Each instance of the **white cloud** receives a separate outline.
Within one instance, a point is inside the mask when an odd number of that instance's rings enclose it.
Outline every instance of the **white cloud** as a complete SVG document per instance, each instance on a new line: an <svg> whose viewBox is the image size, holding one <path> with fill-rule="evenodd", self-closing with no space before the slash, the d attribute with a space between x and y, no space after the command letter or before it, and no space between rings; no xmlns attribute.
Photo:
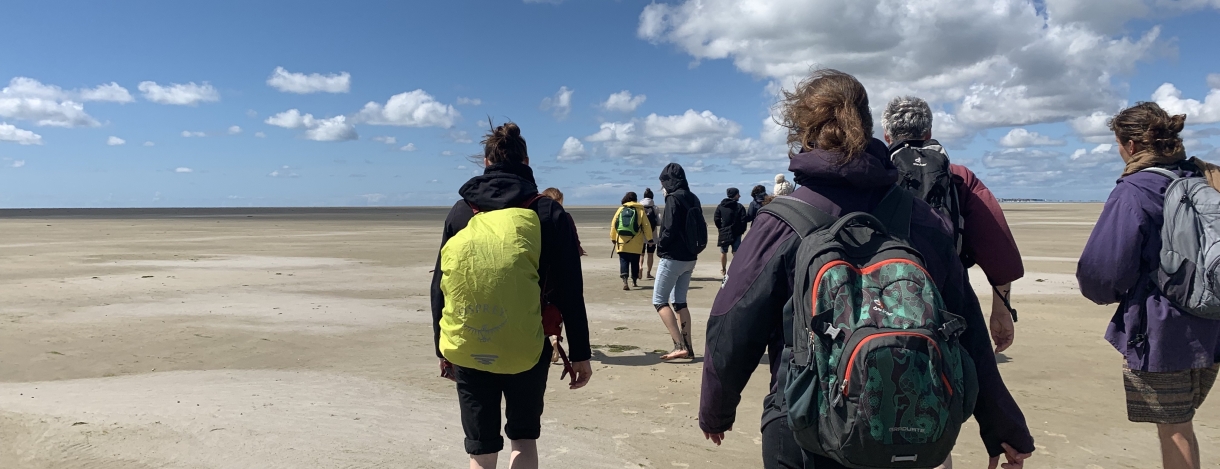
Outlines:
<svg viewBox="0 0 1220 469"><path fill-rule="evenodd" d="M110 136L107 140L107 145L112 146L118 146L123 145L127 142L125 140L115 136Z"/></svg>
<svg viewBox="0 0 1220 469"><path fill-rule="evenodd" d="M481 99L475 98L462 97L458 97L456 101L457 105L463 105L478 106L482 104Z"/></svg>
<svg viewBox="0 0 1220 469"><path fill-rule="evenodd" d="M179 167L175 169L175 173L191 173L195 171L191 168L187 167Z"/></svg>
<svg viewBox="0 0 1220 469"><path fill-rule="evenodd" d="M127 90L113 82L92 88L65 90L57 86L44 84L35 79L24 77L11 78L9 85L0 90L0 117L32 122L40 126L75 127L91 127L101 125L98 121L86 113L82 101L102 101L124 103L134 100Z"/></svg>
<svg viewBox="0 0 1220 469"><path fill-rule="evenodd" d="M373 193L369 194L364 194L359 196L366 199L368 203L377 203L386 198L387 196L383 194L377 193Z"/></svg>
<svg viewBox="0 0 1220 469"><path fill-rule="evenodd" d="M1091 150L1081 149L1076 149L1070 157L1070 161L1077 167L1084 168L1092 168L1108 161L1117 161L1117 152L1112 151L1114 145L1110 144L1100 144Z"/></svg>
<svg viewBox="0 0 1220 469"><path fill-rule="evenodd" d="M14 160L10 165L10 167L15 168L20 168L24 166L25 166L26 162L25 160Z"/></svg>
<svg viewBox="0 0 1220 469"><path fill-rule="evenodd" d="M186 138L195 137L205 137L206 133L198 131L187 131L185 130L181 132L181 136Z"/></svg>
<svg viewBox="0 0 1220 469"><path fill-rule="evenodd" d="M212 102L219 101L219 94L213 86L206 82L201 85L191 82L184 84L172 83L166 87L150 81L139 82L138 88L144 95L145 99L154 103L172 105L188 105L193 106L201 102Z"/></svg>
<svg viewBox="0 0 1220 469"><path fill-rule="evenodd" d="M234 135L239 134L243 131L241 127L236 125L235 125L228 127L228 132L230 135Z"/></svg>
<svg viewBox="0 0 1220 469"><path fill-rule="evenodd" d="M1056 140L1038 133L1029 131L1023 128L1015 128L999 140L1000 145L1011 148L1021 148L1039 146L1059 146L1067 143L1063 140Z"/></svg>
<svg viewBox="0 0 1220 469"><path fill-rule="evenodd" d="M1099 110L1088 115L1069 120L1069 124L1082 140L1089 143L1103 143L1115 141L1114 132L1109 129L1108 123L1112 116L1111 114Z"/></svg>
<svg viewBox="0 0 1220 469"><path fill-rule="evenodd" d="M647 100L646 95L639 95L633 96L628 90L626 90L610 95L608 99L600 105L604 110L628 113L633 112Z"/></svg>
<svg viewBox="0 0 1220 469"><path fill-rule="evenodd" d="M258 113L258 112L252 109L248 109L245 114L249 117L252 118L257 118L259 114Z"/></svg>
<svg viewBox="0 0 1220 469"><path fill-rule="evenodd" d="M548 97L543 99L540 106L540 110L551 110L553 114L557 119L562 120L566 118L570 112L571 108L571 97L574 90L569 89L565 86L561 86L558 92L552 97Z"/></svg>
<svg viewBox="0 0 1220 469"><path fill-rule="evenodd" d="M1220 89L1220 73L1215 73L1207 75L1207 81L1209 88L1214 89Z"/></svg>
<svg viewBox="0 0 1220 469"><path fill-rule="evenodd" d="M83 89L79 91L80 99L84 101L93 101L123 103L127 103L134 102L134 99L128 90L114 82L89 89Z"/></svg>
<svg viewBox="0 0 1220 469"><path fill-rule="evenodd" d="M277 67L266 82L270 86L282 92L288 92L300 94L305 94L321 92L332 93L346 93L350 91L350 74L346 72L324 75L317 73L307 74L290 72L282 67Z"/></svg>
<svg viewBox="0 0 1220 469"><path fill-rule="evenodd" d="M24 77L14 77L6 87L0 93L7 96L16 97L36 98L57 101L95 101L125 103L135 101L128 90L114 82L107 84L100 85L94 88L85 88L74 90L64 90L58 86L44 84L35 79Z"/></svg>
<svg viewBox="0 0 1220 469"><path fill-rule="evenodd" d="M582 142L575 137L569 136L562 145L562 147L557 156L557 160L562 161L578 161L583 159L588 154Z"/></svg>
<svg viewBox="0 0 1220 469"><path fill-rule="evenodd" d="M473 143L472 139L467 131L459 130L449 131L447 137L455 143Z"/></svg>
<svg viewBox="0 0 1220 469"><path fill-rule="evenodd" d="M1170 114L1185 114L1187 118L1186 122L1190 124L1203 124L1220 122L1220 88L1214 88L1209 91L1203 102L1193 99L1182 99L1182 92L1172 84L1166 83L1158 87L1152 95L1152 100L1156 102Z"/></svg>
<svg viewBox="0 0 1220 469"><path fill-rule="evenodd" d="M258 138L265 138L266 136L266 134L265 133L260 131L255 133L254 136Z"/></svg>
<svg viewBox="0 0 1220 469"><path fill-rule="evenodd" d="M409 152L413 152L417 150L417 148L414 143L409 143L406 145L401 147L400 150L403 151Z"/></svg>
<svg viewBox="0 0 1220 469"><path fill-rule="evenodd" d="M689 110L682 114L666 116L654 114L624 122L609 122L601 124L599 131L584 138L584 142L596 144L594 154L603 151L610 156L621 157L634 164L645 163L645 157L669 157L675 155L717 155L731 157L734 164L750 169L771 168L776 165L779 157L786 154L783 146L769 145L754 139L739 137L741 126L735 122L715 115L710 111L699 112Z"/></svg>
<svg viewBox="0 0 1220 469"><path fill-rule="evenodd" d="M388 136L380 136L376 137L373 137L372 140L378 142L390 145L396 144L396 137Z"/></svg>
<svg viewBox="0 0 1220 469"><path fill-rule="evenodd" d="M155 143L151 141L147 141L143 143L143 146L147 147L151 147L155 146Z"/></svg>
<svg viewBox="0 0 1220 469"><path fill-rule="evenodd" d="M42 145L42 137L31 131L18 128L13 125L5 123L0 123L0 141L14 142L21 145Z"/></svg>
<svg viewBox="0 0 1220 469"><path fill-rule="evenodd" d="M306 129L305 138L316 141L348 141L358 139L358 135L353 125L347 121L346 116L337 116L325 119L317 119L311 114L301 114L296 108L272 116L265 120L265 123L272 125L289 129Z"/></svg>
<svg viewBox="0 0 1220 469"><path fill-rule="evenodd" d="M461 115L453 106L441 103L421 89L398 94L391 97L385 105L375 102L369 102L364 107L353 119L358 122L376 125L390 125L410 127L435 127L450 128Z"/></svg>
<svg viewBox="0 0 1220 469"><path fill-rule="evenodd" d="M453 152L449 150L444 150L446 151L442 151L441 154L443 156L452 156L453 154Z"/></svg>
<svg viewBox="0 0 1220 469"><path fill-rule="evenodd" d="M282 177L287 178L297 178L301 176L290 167L285 165L280 168L269 173L267 177L273 177L278 178Z"/></svg>

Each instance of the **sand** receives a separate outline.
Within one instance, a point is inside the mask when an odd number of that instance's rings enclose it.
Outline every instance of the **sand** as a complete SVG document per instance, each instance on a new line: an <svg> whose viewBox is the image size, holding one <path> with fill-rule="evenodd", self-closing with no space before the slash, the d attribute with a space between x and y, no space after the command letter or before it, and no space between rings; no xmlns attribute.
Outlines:
<svg viewBox="0 0 1220 469"><path fill-rule="evenodd" d="M0 242L0 437L0 468L452 468L466 465L454 386L438 376L431 340L428 286L445 209L331 210L257 210L3 211L0 216L6 236ZM650 305L650 289L622 292L605 230L611 209L573 209L589 256L584 263L592 342L602 346L594 354L595 377L587 389L572 391L560 383L558 367L551 371L541 448L543 467L732 468L761 466L758 418L768 376L761 365L738 408L738 424L721 448L704 440L696 420L702 362L660 363L654 351L671 345ZM1101 337L1114 307L1093 305L1078 295L1073 275L1076 261L1101 205L1018 204L1005 206L1026 259L1027 276L1014 287L1014 303L1021 313L1016 344L1000 357L1002 373L1025 412L1039 447L1028 467L1107 469L1156 466L1160 459L1153 426L1126 422L1118 354ZM701 351L707 312L719 286L717 252L709 250L698 265L691 293L696 347ZM1220 404L1209 403L1195 419L1206 462L1219 460ZM958 467L984 467L986 458L972 421L955 451ZM991 304L980 271L971 274L985 305Z"/></svg>

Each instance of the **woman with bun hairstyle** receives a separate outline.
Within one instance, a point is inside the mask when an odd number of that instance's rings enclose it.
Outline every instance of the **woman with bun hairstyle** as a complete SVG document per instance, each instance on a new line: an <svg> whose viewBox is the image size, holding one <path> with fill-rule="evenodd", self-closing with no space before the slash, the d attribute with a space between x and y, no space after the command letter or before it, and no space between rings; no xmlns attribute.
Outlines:
<svg viewBox="0 0 1220 469"><path fill-rule="evenodd" d="M1103 209L1078 264L1077 278L1083 295L1098 304L1119 304L1106 332L1106 338L1124 357L1123 373L1129 421L1156 424L1165 469L1195 469L1203 467L1192 421L1197 408L1201 405L1215 381L1220 360L1220 322L1187 314L1172 305L1155 284L1155 274L1160 268L1164 198L1170 180L1167 176L1142 170L1152 168L1168 169L1181 177L1206 176L1210 186L1220 188L1220 168L1196 158L1187 159L1181 136L1186 115L1169 115L1157 103L1141 102L1116 114L1109 122L1125 167Z"/></svg>
<svg viewBox="0 0 1220 469"><path fill-rule="evenodd" d="M517 374L501 374L452 363L445 356L464 343L450 340L453 322L488 311L501 317L529 320L534 316L543 317L537 310L505 312L500 304L475 304L457 313L452 305L446 305L446 291L457 291L469 297L468 291L486 287L475 282L452 281L455 275L483 268L479 256L445 256L445 246L478 216L503 209L524 208L536 213L540 231L540 252L537 257L537 279L543 305L554 306L561 312L567 332L573 379L570 389L582 388L591 378L589 335L583 293L583 281L576 234L568 215L557 201L540 195L530 168L526 144L517 125L510 122L493 129L484 139L484 174L470 179L459 190L462 199L455 203L444 224L440 255L434 273L431 291L435 349L441 364L442 376L455 381L465 439L464 444L472 469L496 468L498 453L503 449L501 405L503 400L507 419L503 430L511 442L511 468L538 468L538 454L536 441L540 434L543 402L551 355L551 344L541 333L547 327L517 322L477 330L480 341L489 342L523 337L519 335L507 337L501 331L513 332L535 328L543 345L535 366ZM468 355L489 362L500 357L493 355ZM464 242L481 232L461 238ZM442 272L442 258L449 270Z"/></svg>

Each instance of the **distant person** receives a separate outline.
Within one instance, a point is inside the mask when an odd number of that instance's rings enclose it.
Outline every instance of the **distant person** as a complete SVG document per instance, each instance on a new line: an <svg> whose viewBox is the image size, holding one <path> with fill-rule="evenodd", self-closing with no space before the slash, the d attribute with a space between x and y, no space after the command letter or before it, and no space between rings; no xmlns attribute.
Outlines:
<svg viewBox="0 0 1220 469"><path fill-rule="evenodd" d="M678 163L670 163L661 172L660 181L666 194L662 225L657 243L659 262L653 295L653 305L669 332L674 344L672 351L659 357L664 361L695 357L691 342L691 317L687 302L687 294L698 255L707 245L707 228L700 201L690 190L683 168Z"/></svg>
<svg viewBox="0 0 1220 469"><path fill-rule="evenodd" d="M1009 469L1019 469L1035 448L1023 414L1001 378L977 299L967 283L947 224L930 206L895 186L898 177L884 142L871 138L873 127L866 90L853 76L833 70L819 70L784 95L781 109L791 151L789 168L802 186L788 198L776 198L761 210L715 300L709 318L698 422L705 436L719 446L728 431L744 426L735 417L741 395L765 350L770 349L771 392L764 401L761 448L764 468L933 467L947 460L962 424L972 414L977 419L992 469L1006 453ZM908 279L908 290L873 297L870 288L896 278ZM939 379L927 379L932 368L941 370ZM812 250L821 254L807 259L797 255ZM920 335L919 328L939 331L931 335ZM968 399L977 392L977 405Z"/></svg>
<svg viewBox="0 0 1220 469"><path fill-rule="evenodd" d="M898 169L900 176L899 186L906 188L940 212L954 230L961 261L966 269L978 264L992 286L990 329L997 354L1006 351L1014 342L1016 312L1010 303L1012 283L1024 276L1023 260L1000 205L989 189L967 167L951 163L943 146L932 138L933 114L925 100L914 97L896 97L887 104L882 120L885 140L888 144L891 161Z"/></svg>
<svg viewBox="0 0 1220 469"><path fill-rule="evenodd" d="M765 203L767 195L764 185L755 185L751 191L751 197L752 199L749 205L747 213L747 222L752 224L759 210Z"/></svg>
<svg viewBox="0 0 1220 469"><path fill-rule="evenodd" d="M552 344L544 338L560 319L541 312L559 310L568 328L573 377L570 389L585 387L591 377L589 336L583 292L582 272L575 233L564 209L555 201L538 194L524 140L516 123L500 125L483 138L485 174L470 179L458 190L462 198L453 206L444 224L441 248L432 282L431 294L435 348L443 376L456 382L465 445L472 469L495 468L504 443L500 434L502 401L508 421L503 430L512 443L512 468L538 468L538 440Z"/></svg>
<svg viewBox="0 0 1220 469"><path fill-rule="evenodd" d="M540 194L551 199L562 205L564 202L564 194L558 189L553 187L549 187ZM572 224L573 233L578 235L574 220L571 216L571 213L564 213ZM577 239L577 246L581 256L587 256L587 252L583 248L580 243L579 239Z"/></svg>
<svg viewBox="0 0 1220 469"><path fill-rule="evenodd" d="M616 212L611 221L610 237L615 246L620 262L620 273L623 283L623 290L629 290L628 281L629 276L632 286L638 287L638 280L640 276L640 258L645 249L646 242L651 241L653 229L647 218L644 207L637 200L637 193L628 191L622 199L622 205Z"/></svg>
<svg viewBox="0 0 1220 469"><path fill-rule="evenodd" d="M776 196L784 196L792 194L795 189L793 184L786 180L785 174L777 174L775 177L775 184L773 190L773 194Z"/></svg>
<svg viewBox="0 0 1220 469"><path fill-rule="evenodd" d="M1187 278L1171 279L1172 285L1159 286L1163 247L1162 227L1173 220L1162 212L1166 203L1183 204L1180 199L1166 199L1172 178L1206 177L1212 188L1220 188L1220 169L1197 158L1187 159L1181 136L1186 115L1171 116L1155 103L1141 102L1118 113L1109 122L1125 167L1102 212L1080 258L1076 275L1083 295L1097 304L1120 304L1106 331L1106 338L1124 357L1123 375L1129 421L1157 424L1164 469L1201 469L1200 449L1193 427L1193 417L1215 383L1220 359L1220 321L1198 317L1169 298L1190 285ZM1193 226L1177 225L1171 236L1198 243ZM1191 266L1173 266L1187 276L1204 266ZM1200 195L1208 189L1202 184ZM1200 290L1205 284L1193 284Z"/></svg>
<svg viewBox="0 0 1220 469"><path fill-rule="evenodd" d="M650 188L646 188L640 204L644 207L646 216L652 228L652 237L646 242L646 250L647 268L644 270L644 257L641 258L641 268L646 274L646 279L653 279L652 271L654 263L654 259L657 248L656 241L660 224L659 216L653 198L653 193Z"/></svg>
<svg viewBox="0 0 1220 469"><path fill-rule="evenodd" d="M726 191L726 198L721 201L714 214L714 223L718 230L718 238L717 245L720 249L721 279L726 275L728 254L730 250L735 255L741 243L741 238L745 231L747 217L745 208L738 202L740 195L738 188L729 187Z"/></svg>

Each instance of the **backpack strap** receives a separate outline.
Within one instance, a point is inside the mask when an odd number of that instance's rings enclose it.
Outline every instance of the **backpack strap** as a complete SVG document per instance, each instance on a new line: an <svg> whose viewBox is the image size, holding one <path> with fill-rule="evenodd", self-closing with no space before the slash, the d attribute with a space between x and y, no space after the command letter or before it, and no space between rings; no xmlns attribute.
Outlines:
<svg viewBox="0 0 1220 469"><path fill-rule="evenodd" d="M1159 174L1168 178L1172 181L1181 178L1175 173L1167 169L1156 167L1142 169L1138 172L1145 172Z"/></svg>
<svg viewBox="0 0 1220 469"><path fill-rule="evenodd" d="M872 212L886 227L889 232L896 237L903 240L909 240L912 211L913 195L908 191L895 185L878 204Z"/></svg>
<svg viewBox="0 0 1220 469"><path fill-rule="evenodd" d="M540 194L535 194L535 195L527 199L521 204L516 207L519 208L529 209L533 206L535 202L545 197ZM476 214L480 213L482 210L474 204L468 201L467 200L467 205L471 208L473 213Z"/></svg>
<svg viewBox="0 0 1220 469"><path fill-rule="evenodd" d="M795 231L797 235L804 239L820 228L835 224L837 218L799 199L789 196L779 196L760 209L758 213L769 213L778 218Z"/></svg>

